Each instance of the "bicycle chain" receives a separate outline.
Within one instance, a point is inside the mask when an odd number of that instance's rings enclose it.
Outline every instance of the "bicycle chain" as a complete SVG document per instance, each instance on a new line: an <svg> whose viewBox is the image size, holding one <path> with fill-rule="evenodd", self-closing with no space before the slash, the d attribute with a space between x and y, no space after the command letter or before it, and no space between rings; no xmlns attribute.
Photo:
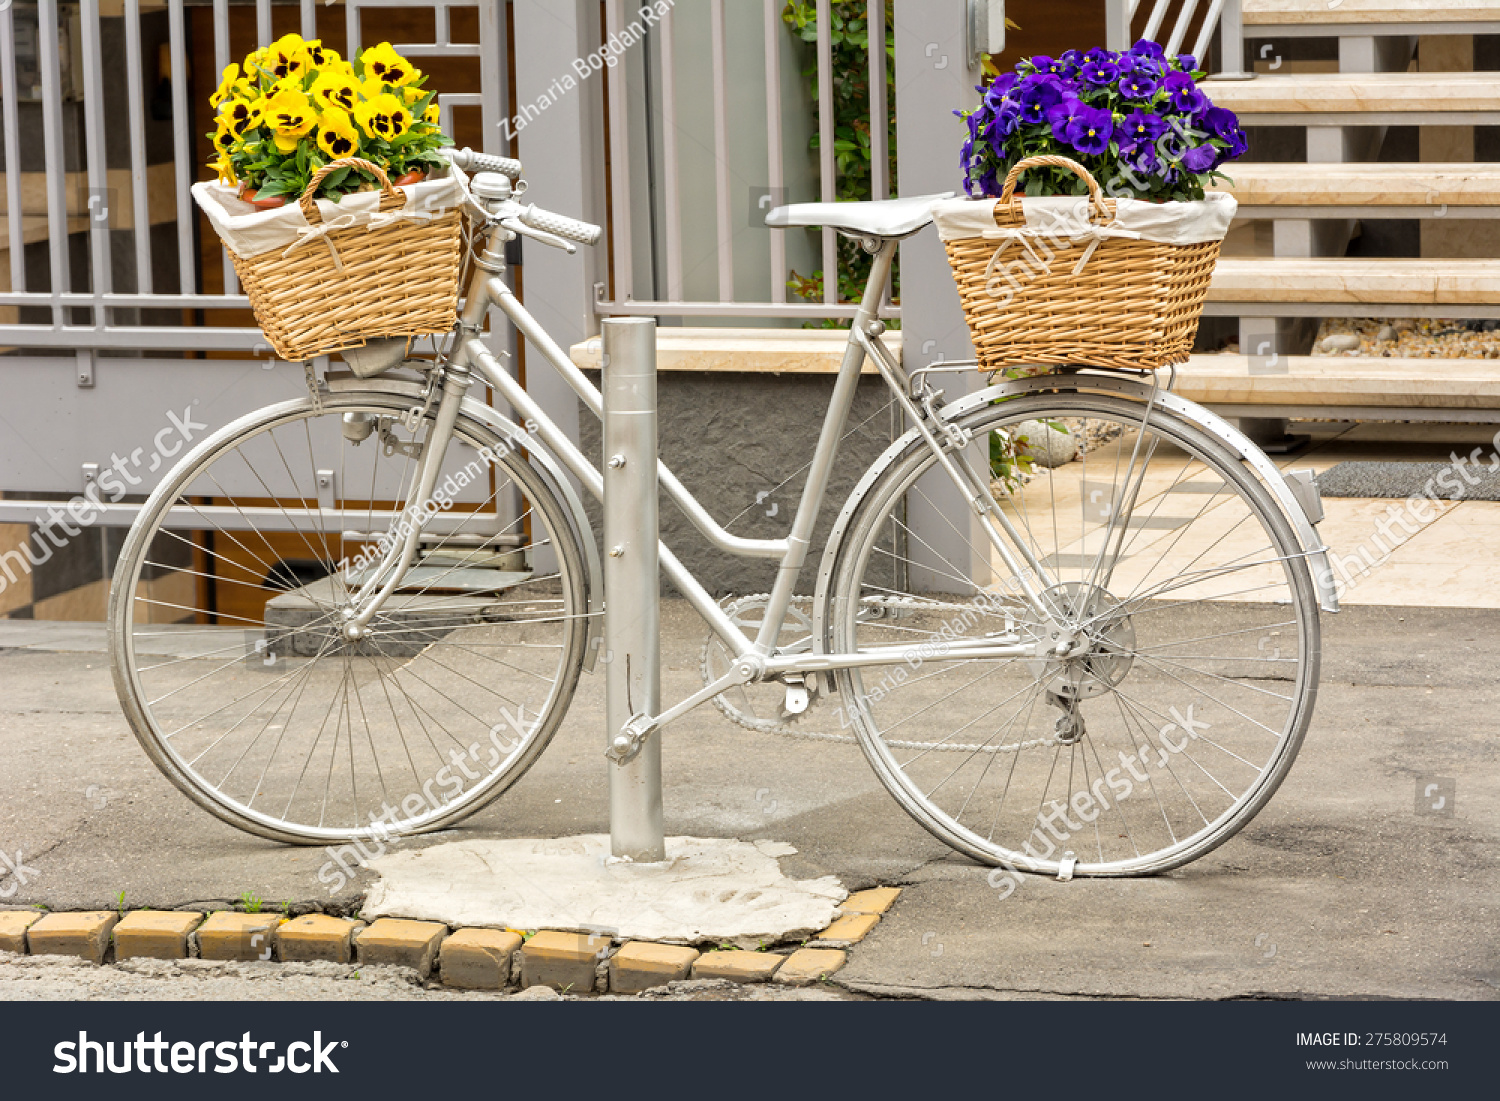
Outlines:
<svg viewBox="0 0 1500 1101"><path fill-rule="evenodd" d="M759 719L745 715L721 694L712 698L713 705L730 721L746 729L804 741L846 744L859 744L856 736L797 729L791 720ZM995 754L1068 744L1055 735L1004 745L970 744L954 744L942 742L920 742L904 740L885 740L884 744L891 748L946 752L988 753ZM700 651L700 672L706 686L713 680L709 665L710 648L719 640L711 633ZM732 620L738 609L759 602L769 602L769 594L755 594L738 598L724 607ZM811 606L811 598L795 597L792 604ZM813 713L810 708L804 715Z"/></svg>

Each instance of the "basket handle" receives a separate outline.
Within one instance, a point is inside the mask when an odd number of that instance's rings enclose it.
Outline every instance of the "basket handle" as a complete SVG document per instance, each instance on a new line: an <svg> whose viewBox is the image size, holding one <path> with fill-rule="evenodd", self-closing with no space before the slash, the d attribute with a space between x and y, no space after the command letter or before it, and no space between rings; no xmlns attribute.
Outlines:
<svg viewBox="0 0 1500 1101"><path fill-rule="evenodd" d="M1088 186L1092 204L1100 219L1106 221L1110 218L1100 186L1088 169L1072 159L1058 155L1039 155L1022 159L1009 170L1005 179L999 203L1010 203L1014 217L1022 217L1019 200L1015 193L1017 181L1024 170L1033 167L1056 167L1068 169L1083 179Z"/></svg>
<svg viewBox="0 0 1500 1101"><path fill-rule="evenodd" d="M313 198L325 177L340 168L349 167L369 172L376 177L386 195L404 200L404 192L393 186L384 170L379 166L364 159L351 157L333 161L315 173L299 202L305 216L311 222L318 211Z"/></svg>

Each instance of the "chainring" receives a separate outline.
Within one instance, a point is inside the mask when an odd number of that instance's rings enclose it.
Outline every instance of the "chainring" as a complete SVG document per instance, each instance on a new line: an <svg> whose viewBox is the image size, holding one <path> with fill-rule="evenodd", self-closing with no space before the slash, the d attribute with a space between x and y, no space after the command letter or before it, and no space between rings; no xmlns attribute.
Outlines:
<svg viewBox="0 0 1500 1101"><path fill-rule="evenodd" d="M712 698L714 706L731 721L748 729L769 733L788 733L797 717L785 712L786 686L777 679L737 686ZM776 654L782 655L808 652L812 649L813 635L810 598L794 598L777 639ZM769 594L756 594L735 599L722 606L734 624L753 638L759 632L769 605ZM705 687L731 671L734 659L722 640L710 632L701 651L700 669Z"/></svg>

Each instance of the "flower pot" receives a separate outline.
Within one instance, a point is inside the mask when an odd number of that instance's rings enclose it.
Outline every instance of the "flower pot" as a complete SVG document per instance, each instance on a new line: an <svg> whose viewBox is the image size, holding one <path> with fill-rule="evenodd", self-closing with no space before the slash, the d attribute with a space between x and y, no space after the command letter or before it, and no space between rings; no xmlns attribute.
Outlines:
<svg viewBox="0 0 1500 1101"><path fill-rule="evenodd" d="M285 196L275 196L262 199L256 198L257 191L253 189L246 189L241 192L239 197L244 201L249 203L259 211L273 210L286 205L287 200Z"/></svg>

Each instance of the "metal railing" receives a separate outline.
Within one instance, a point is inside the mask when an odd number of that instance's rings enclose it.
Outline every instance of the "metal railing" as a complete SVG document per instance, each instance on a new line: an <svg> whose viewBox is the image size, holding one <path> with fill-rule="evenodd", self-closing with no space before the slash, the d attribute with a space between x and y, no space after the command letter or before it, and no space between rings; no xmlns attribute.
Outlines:
<svg viewBox="0 0 1500 1101"><path fill-rule="evenodd" d="M1127 49L1138 37L1161 42L1168 56L1184 52L1187 37L1199 12L1199 0L1157 0L1152 4L1144 26L1138 33L1131 31L1143 0L1106 0L1106 44L1108 49L1119 51ZM1211 74L1218 79L1238 79L1254 76L1243 69L1243 41L1242 0L1210 0L1198 23L1198 32L1189 52L1203 62L1218 35L1217 69ZM1175 7L1176 15L1164 41L1160 36Z"/></svg>
<svg viewBox="0 0 1500 1101"><path fill-rule="evenodd" d="M223 294L202 293L197 239L204 227L188 190L199 174L195 130L212 128L206 103L190 105L188 13L212 16L215 78L230 61L230 0L123 0L124 87L106 85L100 0L39 0L34 7L13 3L0 8L0 99L3 109L9 286L0 291L0 308L50 308L51 323L0 323L0 344L24 348L253 351L264 339L255 328L122 324L119 311L149 309L220 311L248 309L227 254L221 254ZM346 34L347 53L362 49L362 16L369 9L431 7L435 30L433 42L396 45L408 57L480 58L483 91L439 96L442 124L451 131L454 107L481 107L487 133L498 133L504 99L505 46L500 3L485 0L344 0L335 8L309 0L296 0L299 33L311 39L335 26ZM153 203L146 87L149 48L143 35L143 16L167 13L166 80L170 87L171 153L170 169L172 194ZM45 211L26 208L17 49L19 28L35 43L38 79L31 92L40 102ZM121 139L128 144L127 198L114 203L108 154ZM152 242L154 224L175 227L170 251L176 277L159 281L153 269L161 246ZM453 41L450 14L453 8L478 9L478 42ZM35 289L27 274L26 245L45 239L47 251L46 289ZM254 0L257 44L272 42L272 0ZM106 140L106 100L124 98L125 130ZM70 151L65 114L81 106L82 149ZM117 265L111 235L128 217L126 263ZM82 160L86 191L70 196L69 161ZM75 279L76 236L85 238L87 278ZM61 43L76 33L78 77L63 78L75 65ZM44 232L30 232L29 221L45 221ZM120 273L133 290L116 290Z"/></svg>

